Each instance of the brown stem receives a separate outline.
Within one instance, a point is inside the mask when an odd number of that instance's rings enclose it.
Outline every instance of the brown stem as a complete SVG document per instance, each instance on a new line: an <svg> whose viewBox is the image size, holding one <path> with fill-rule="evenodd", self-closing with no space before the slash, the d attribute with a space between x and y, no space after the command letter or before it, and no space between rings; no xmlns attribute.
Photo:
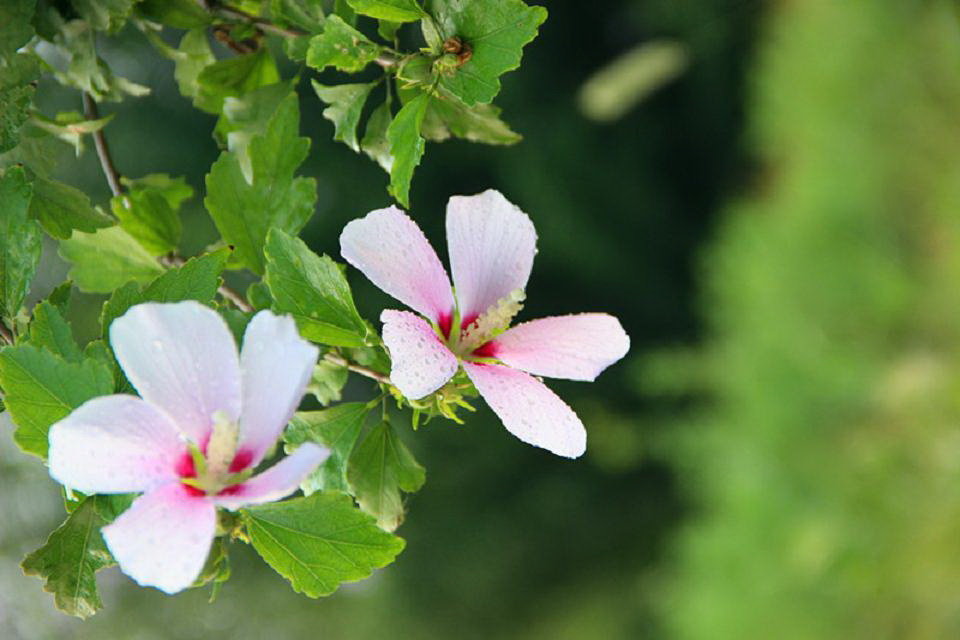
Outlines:
<svg viewBox="0 0 960 640"><path fill-rule="evenodd" d="M93 132L96 151L105 177L114 196L120 195L123 191L119 174L114 164L102 129ZM83 102L85 118L89 120L99 120L99 114L97 103L89 93L83 92Z"/></svg>
<svg viewBox="0 0 960 640"><path fill-rule="evenodd" d="M219 287L218 291L222 297L228 300L236 306L240 310L244 312L253 312L254 309L240 294L224 284Z"/></svg>
<svg viewBox="0 0 960 640"><path fill-rule="evenodd" d="M331 363L342 367L346 367L349 370L384 384L390 384L389 377L374 370L363 366L352 363L338 354L329 352L324 355L324 359Z"/></svg>
<svg viewBox="0 0 960 640"><path fill-rule="evenodd" d="M0 339L7 344L12 345L14 344L14 340L12 334L2 322L0 322Z"/></svg>

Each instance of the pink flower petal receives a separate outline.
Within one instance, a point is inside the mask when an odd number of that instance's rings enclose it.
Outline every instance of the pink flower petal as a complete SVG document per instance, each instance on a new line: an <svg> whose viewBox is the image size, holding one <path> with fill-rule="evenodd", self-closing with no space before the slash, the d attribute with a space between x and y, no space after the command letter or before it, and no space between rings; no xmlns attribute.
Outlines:
<svg viewBox="0 0 960 640"><path fill-rule="evenodd" d="M249 451L249 465L256 465L275 442L300 403L318 358L318 349L300 336L292 317L278 316L268 311L260 311L249 323L245 332L241 356L243 407L240 422L240 452Z"/></svg>
<svg viewBox="0 0 960 640"><path fill-rule="evenodd" d="M464 368L479 392L511 433L523 441L561 456L575 458L583 454L586 446L586 433L582 423L570 407L540 381L523 372L499 365L464 363Z"/></svg>
<svg viewBox="0 0 960 640"><path fill-rule="evenodd" d="M513 291L524 288L529 277L536 249L536 232L528 216L495 190L487 190L477 196L451 196L447 208L446 227L452 274L461 316L465 326Z"/></svg>
<svg viewBox="0 0 960 640"><path fill-rule="evenodd" d="M89 400L49 429L49 466L51 476L62 484L85 493L118 493L147 491L157 486L178 479L174 465L187 449L178 429L168 416L138 397L129 395L110 395Z"/></svg>
<svg viewBox="0 0 960 640"><path fill-rule="evenodd" d="M291 454L267 470L238 485L228 488L214 498L216 505L232 510L236 510L246 505L257 504L279 500L296 491L303 480L309 474L330 455L329 449L312 443L304 443Z"/></svg>
<svg viewBox="0 0 960 640"><path fill-rule="evenodd" d="M592 381L607 367L622 358L629 350L630 340L619 322L614 316L598 313L586 313L538 319L515 326L496 338L488 350L491 354L510 366L536 375L577 380Z"/></svg>
<svg viewBox="0 0 960 640"><path fill-rule="evenodd" d="M384 310L381 315L381 320L384 324L382 333L384 342L390 354L392 365L390 376L392 383L409 399L419 399L435 391L445 384L457 371L459 364L456 357L439 338L436 332L420 317L410 312L391 310Z"/></svg>
<svg viewBox="0 0 960 640"><path fill-rule="evenodd" d="M227 325L215 311L195 301L174 303L146 303L134 306L110 326L110 340L119 363L129 380L145 400L159 407L172 417L182 432L199 445L204 443L212 428L214 411L223 410L234 420L240 415L240 379L237 349Z"/></svg>
<svg viewBox="0 0 960 640"><path fill-rule="evenodd" d="M344 229L340 237L341 255L383 291L441 325L449 323L454 303L448 277L437 255L416 223L395 206L370 212L363 218L351 221Z"/></svg>
<svg viewBox="0 0 960 640"><path fill-rule="evenodd" d="M119 564L122 571L142 586L153 586L171 595L190 586L198 576L204 565L215 534L216 519L215 506L208 497L191 495L183 484L174 482L155 489L136 499L129 509L102 530L103 537L110 551Z"/></svg>

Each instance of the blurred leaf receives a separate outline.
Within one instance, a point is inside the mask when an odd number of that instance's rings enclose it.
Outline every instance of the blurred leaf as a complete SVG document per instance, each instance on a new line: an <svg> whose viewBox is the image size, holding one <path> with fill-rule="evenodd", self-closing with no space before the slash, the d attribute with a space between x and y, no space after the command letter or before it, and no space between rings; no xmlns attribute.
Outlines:
<svg viewBox="0 0 960 640"><path fill-rule="evenodd" d="M312 85L319 98L330 105L322 111L323 117L331 121L335 126L334 140L343 142L356 152L360 152L360 145L357 138L357 129L364 105L371 91L377 86L378 82L325 86L313 81Z"/></svg>
<svg viewBox="0 0 960 640"><path fill-rule="evenodd" d="M96 53L94 43L94 32L87 22L80 20L74 20L65 24L59 31L56 40L70 60L66 72L58 72L54 74L61 83L88 93L97 101L121 101L126 95L143 96L150 92L149 88L135 83L115 75Z"/></svg>
<svg viewBox="0 0 960 640"><path fill-rule="evenodd" d="M219 591L220 586L230 578L231 570L227 548L228 548L227 536L221 536L214 539L205 563L198 577L192 584L190 588L198 588L212 583L213 587L209 603L214 602Z"/></svg>
<svg viewBox="0 0 960 640"><path fill-rule="evenodd" d="M361 508L366 512L376 517L379 525L387 531L394 531L403 520L404 510L401 492L414 492L420 489L425 481L425 469L417 462L388 422L384 421L368 433L350 455L348 465L348 481Z"/></svg>
<svg viewBox="0 0 960 640"><path fill-rule="evenodd" d="M20 129L28 119L35 89L35 84L41 75L37 57L31 54L17 54L4 61L0 57L0 153L8 151L17 146L20 140Z"/></svg>
<svg viewBox="0 0 960 640"><path fill-rule="evenodd" d="M328 257L315 254L300 240L276 228L269 231L265 250L267 263L264 280L269 287L275 311L292 314L303 336L312 341L335 346L363 346L368 328L356 309L346 277L338 264Z"/></svg>
<svg viewBox="0 0 960 640"><path fill-rule="evenodd" d="M29 41L34 34L34 30L31 23L35 10L36 0L4 0L0 5L0 59L10 56Z"/></svg>
<svg viewBox="0 0 960 640"><path fill-rule="evenodd" d="M521 0L477 0L470 2L455 0L428 0L426 8L434 18L441 37L445 40L457 36L472 50L472 56L459 68L450 70L441 77L441 84L470 107L478 103L489 103L500 91L499 76L519 66L523 47L537 36L539 26L547 18L547 10L539 6L528 6Z"/></svg>
<svg viewBox="0 0 960 640"><path fill-rule="evenodd" d="M687 68L688 60L686 48L680 43L667 40L660 40L639 45L616 59L592 75L582 86L578 95L579 106L586 116L597 121L612 121L621 117L630 109L654 92L680 75Z"/></svg>
<svg viewBox="0 0 960 640"><path fill-rule="evenodd" d="M338 15L331 15L325 20L323 33L312 38L306 57L306 65L321 71L328 66L333 66L340 71L353 72L359 71L379 56L381 47L345 22Z"/></svg>
<svg viewBox="0 0 960 640"><path fill-rule="evenodd" d="M294 590L314 598L331 594L341 583L366 578L376 569L389 564L404 547L403 540L378 528L373 520L355 507L348 496L334 492L324 492L301 498L245 508L241 513L253 546L267 563L290 582Z"/></svg>
<svg viewBox="0 0 960 640"><path fill-rule="evenodd" d="M347 0L347 2L356 13L380 19L399 23L419 20L426 15L416 0Z"/></svg>
<svg viewBox="0 0 960 640"><path fill-rule="evenodd" d="M298 136L299 110L296 95L291 95L284 100L270 119L263 134L254 136L248 145L253 177L252 184L246 181L236 154L228 151L222 153L206 177L207 193L205 204L225 242L235 247L237 260L256 273L264 274L263 246L269 230L273 228L296 235L313 213L316 196L316 180L293 176L294 172L306 157L309 147L309 139Z"/></svg>
<svg viewBox="0 0 960 640"><path fill-rule="evenodd" d="M375 109L367 121L363 138L360 144L362 151L376 162L389 174L392 168L393 160L390 150L390 142L387 136L387 132L392 120L392 115L389 102L385 102Z"/></svg>
<svg viewBox="0 0 960 640"><path fill-rule="evenodd" d="M36 176L33 181L33 196L30 202L29 215L38 221L51 236L61 239L68 239L74 230L90 232L113 225L113 220L94 209L87 195L75 188L58 181Z"/></svg>
<svg viewBox="0 0 960 640"><path fill-rule="evenodd" d="M389 191L398 202L405 207L409 206L409 190L414 170L419 163L424 151L425 143L421 133L421 128L431 96L423 92L402 107L387 129L387 138L390 144L390 154L394 160L391 166Z"/></svg>
<svg viewBox="0 0 960 640"><path fill-rule="evenodd" d="M218 101L212 98L201 97L201 90L199 78L202 71L216 62L208 40L206 30L202 29L196 29L186 32L175 50L166 46L160 40L160 52L175 61L174 77L181 93L184 97L192 98L195 106L214 113L218 112Z"/></svg>
<svg viewBox="0 0 960 640"><path fill-rule="evenodd" d="M509 145L521 141L523 137L511 130L509 126L499 118L500 108L491 104L478 104L470 108L453 95L443 92L432 98L423 122L422 133L423 137L432 141L443 141L452 136L480 143Z"/></svg>
<svg viewBox="0 0 960 640"><path fill-rule="evenodd" d="M129 281L148 282L163 272L163 268L155 260L138 242L119 226L115 226L88 233L75 231L69 239L60 241L60 256L72 264L68 275L81 291L96 293L109 293Z"/></svg>
<svg viewBox="0 0 960 640"><path fill-rule="evenodd" d="M220 113L223 107L224 99L228 97L239 97L260 87L277 83L280 79L274 60L267 49L263 48L253 53L245 54L217 61L202 68L197 77L198 91L195 102L195 106L213 113Z"/></svg>
<svg viewBox="0 0 960 640"><path fill-rule="evenodd" d="M119 222L119 226L138 242L145 249L153 255L161 255L175 250L179 242L182 226L178 212L171 207L168 200L159 192L149 189L143 189L123 193L111 199L111 209Z"/></svg>
<svg viewBox="0 0 960 640"><path fill-rule="evenodd" d="M326 406L341 399L342 391L348 380L349 374L347 367L336 364L322 358L315 366L311 379L307 386L306 393L313 395L321 405Z"/></svg>
<svg viewBox="0 0 960 640"><path fill-rule="evenodd" d="M76 155L79 157L85 147L83 141L84 136L100 130L113 119L113 114L94 120L88 120L81 114L77 112L65 112L57 114L56 119L50 119L40 114L34 113L32 119L33 125L53 135L64 142L74 147Z"/></svg>
<svg viewBox="0 0 960 640"><path fill-rule="evenodd" d="M324 21L323 0L270 0L270 14L273 21L282 26L297 28L310 33L316 33L322 29Z"/></svg>
<svg viewBox="0 0 960 640"><path fill-rule="evenodd" d="M0 349L0 385L4 392L4 401L17 427L13 438L23 451L45 459L48 448L48 430L51 425L67 416L72 410L91 398L111 393L113 389L113 378L109 369L98 361L87 359L81 362L68 362L50 351L29 344Z"/></svg>
<svg viewBox="0 0 960 640"><path fill-rule="evenodd" d="M33 308L29 331L29 343L35 346L45 348L68 362L81 362L84 356L73 335L71 327L59 309L51 301L44 300Z"/></svg>
<svg viewBox="0 0 960 640"><path fill-rule="evenodd" d="M155 191L165 198L170 207L177 211L185 201L193 197L194 189L181 177L171 178L168 174L160 173L153 173L135 179L122 176L120 180L122 184L132 191L145 190Z"/></svg>
<svg viewBox="0 0 960 640"><path fill-rule="evenodd" d="M102 31L118 32L126 23L132 12L134 4L139 0L70 0L78 15L89 23L94 29Z"/></svg>
<svg viewBox="0 0 960 640"><path fill-rule="evenodd" d="M16 316L28 291L40 260L42 235L39 225L28 215L31 196L31 187L22 168L10 167L0 178L0 318L10 320Z"/></svg>
<svg viewBox="0 0 960 640"><path fill-rule="evenodd" d="M304 442L314 442L330 449L330 456L300 484L305 496L323 490L348 491L347 472L347 465L349 457L371 408L368 403L343 403L331 408L318 411L297 412L284 433L285 449L288 453Z"/></svg>
<svg viewBox="0 0 960 640"><path fill-rule="evenodd" d="M196 0L140 0L135 7L137 14L149 20L165 25L181 29L192 29L205 27L211 23L212 19L211 14L203 9Z"/></svg>

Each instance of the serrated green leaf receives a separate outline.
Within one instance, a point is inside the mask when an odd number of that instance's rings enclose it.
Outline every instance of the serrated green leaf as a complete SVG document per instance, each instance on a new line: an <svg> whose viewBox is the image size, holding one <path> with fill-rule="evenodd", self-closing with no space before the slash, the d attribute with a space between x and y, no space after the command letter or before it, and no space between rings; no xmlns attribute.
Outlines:
<svg viewBox="0 0 960 640"><path fill-rule="evenodd" d="M82 292L109 293L127 282L133 281L143 283L150 281L162 273L163 269L149 252L118 225L89 233L75 231L69 239L60 241L60 256L72 264L68 275Z"/></svg>
<svg viewBox="0 0 960 640"><path fill-rule="evenodd" d="M27 43L34 34L34 30L31 23L35 10L36 0L4 0L0 5L0 58L8 56Z"/></svg>
<svg viewBox="0 0 960 640"><path fill-rule="evenodd" d="M151 21L181 29L203 28L212 22L212 14L202 8L196 0L140 0L135 7L137 14Z"/></svg>
<svg viewBox="0 0 960 640"><path fill-rule="evenodd" d="M62 313L52 302L44 300L34 307L29 330L29 343L35 346L45 348L69 362L79 362L83 360L84 356L72 333L72 329Z"/></svg>
<svg viewBox="0 0 960 640"><path fill-rule="evenodd" d="M75 188L58 181L36 176L33 181L33 194L30 204L29 212L51 236L61 239L68 239L74 230L85 232L92 232L112 225L113 221L93 208L87 195Z"/></svg>
<svg viewBox="0 0 960 640"><path fill-rule="evenodd" d="M28 119L35 90L35 84L40 76L40 67L37 57L32 54L18 54L8 58L5 62L0 56L0 153L7 152L18 145L20 138L20 129Z"/></svg>
<svg viewBox="0 0 960 640"><path fill-rule="evenodd" d="M278 229L270 229L265 249L267 262L264 280L270 289L274 310L293 315L303 336L313 341L334 346L363 346L368 328L356 309L347 280L339 265L328 257L315 254L300 240Z"/></svg>
<svg viewBox="0 0 960 640"><path fill-rule="evenodd" d="M218 140L226 144L227 149L236 154L247 183L252 183L253 179L252 163L249 154L249 144L254 137L264 133L270 120L284 100L293 94L294 87L292 81L286 81L258 88L238 98L230 97L224 99L222 116L218 120L214 133Z"/></svg>
<svg viewBox="0 0 960 640"><path fill-rule="evenodd" d="M17 315L38 266L41 253L41 230L37 223L28 216L32 189L23 169L19 167L10 167L0 178L0 318L10 320Z"/></svg>
<svg viewBox="0 0 960 640"><path fill-rule="evenodd" d="M56 607L65 613L85 619L96 613L102 606L95 579L96 571L116 564L102 539L100 529L116 516L114 507L103 503L122 496L91 496L84 499L70 514L66 521L51 534L44 545L27 556L20 566L27 575L36 575L44 580L44 590L54 595Z"/></svg>
<svg viewBox="0 0 960 640"><path fill-rule="evenodd" d="M321 490L348 491L347 472L347 465L349 457L371 408L367 403L345 403L324 410L301 412L296 413L282 436L287 444L286 450L288 453L304 442L313 442L328 447L331 453L327 460L301 482L301 488L306 496Z"/></svg>
<svg viewBox="0 0 960 640"><path fill-rule="evenodd" d="M0 169L20 165L27 167L32 174L47 175L51 173L57 165L66 148L63 143L48 133L34 126L28 118L18 133L19 141L13 149L0 154ZM0 114L0 123L4 115Z"/></svg>
<svg viewBox="0 0 960 640"><path fill-rule="evenodd" d="M515 144L521 140L522 136L511 130L509 126L499 118L500 108L491 104L480 104L470 107L451 94L443 92L432 98L420 133L429 141L443 141L452 136L480 143L504 145Z"/></svg>
<svg viewBox="0 0 960 640"><path fill-rule="evenodd" d="M419 163L424 151L425 143L421 133L421 128L430 99L429 94L421 93L402 107L387 129L387 137L393 162L391 167L389 191L397 201L405 207L409 207L409 190L414 170Z"/></svg>
<svg viewBox="0 0 960 640"><path fill-rule="evenodd" d="M198 78L201 72L216 61L209 43L205 29L200 28L189 31L185 33L176 49L169 47L160 38L150 38L163 55L173 60L175 65L174 74L181 95L193 99L194 105L200 108L216 113L217 100L210 100L208 105L200 95L200 86Z"/></svg>
<svg viewBox="0 0 960 640"><path fill-rule="evenodd" d="M306 392L313 395L321 405L326 406L341 399L342 391L348 380L349 372L347 368L323 359L315 365L310 382L307 387Z"/></svg>
<svg viewBox="0 0 960 640"><path fill-rule="evenodd" d="M46 459L48 447L47 434L50 426L65 417L86 400L113 392L113 378L109 369L98 361L86 359L81 362L68 362L50 351L31 345L21 345L0 350L0 385L4 392L4 401L17 427L13 439L26 452Z"/></svg>
<svg viewBox="0 0 960 640"><path fill-rule="evenodd" d="M387 137L387 132L392 120L392 115L389 103L385 102L374 110L367 122L363 138L360 145L363 152L377 163L389 174L393 163L393 157L390 152L390 143Z"/></svg>
<svg viewBox="0 0 960 640"><path fill-rule="evenodd" d="M334 492L322 492L306 497L251 507L241 511L251 543L263 559L275 570L290 582L294 590L314 598L331 594L341 583L365 579L376 569L389 564L404 547L404 540L378 528L372 518L358 510L348 496Z"/></svg>
<svg viewBox="0 0 960 640"><path fill-rule="evenodd" d="M475 0L467 3L457 0L428 0L427 9L434 18L440 35L444 40L457 36L471 49L472 55L462 66L447 71L441 78L441 85L472 107L477 103L489 103L500 91L499 76L519 66L523 47L536 37L539 27L547 17L547 9L537 6L529 6L521 0Z"/></svg>
<svg viewBox="0 0 960 640"><path fill-rule="evenodd" d="M311 39L306 58L307 66L320 70L332 66L341 71L354 72L362 70L365 66L376 59L382 48L345 22L338 15L331 15L325 20L323 32Z"/></svg>
<svg viewBox="0 0 960 640"><path fill-rule="evenodd" d="M357 138L357 128L365 102L371 91L377 86L378 82L324 86L312 80L313 87L319 98L330 105L322 111L323 117L331 121L335 126L334 140L343 142L356 152L360 152L360 145Z"/></svg>
<svg viewBox="0 0 960 640"><path fill-rule="evenodd" d="M294 172L306 157L309 147L309 139L298 136L299 110L296 96L292 95L283 100L270 120L263 134L254 136L248 145L253 177L252 183L247 182L236 154L228 151L222 153L206 178L207 196L204 202L224 241L235 247L237 261L260 275L264 272L263 246L269 230L275 228L294 235L300 230L313 212L316 198L316 180L293 176Z"/></svg>
<svg viewBox="0 0 960 640"><path fill-rule="evenodd" d="M133 10L133 6L137 0L70 0L78 15L89 23L94 29L114 33L118 31L125 25Z"/></svg>
<svg viewBox="0 0 960 640"><path fill-rule="evenodd" d="M414 21L422 19L426 14L416 0L347 0L348 4L356 13L384 20L401 23Z"/></svg>
<svg viewBox="0 0 960 640"><path fill-rule="evenodd" d="M275 63L267 48L263 48L253 53L245 54L217 61L202 68L197 77L198 91L195 102L195 106L213 113L218 113L222 110L224 98L241 96L257 88L277 83L280 79Z"/></svg>
<svg viewBox="0 0 960 640"><path fill-rule="evenodd" d="M162 193L148 188L126 192L111 198L111 208L121 227L145 249L153 255L158 256L175 250L179 242L182 226L178 211L171 207L169 201Z"/></svg>
<svg viewBox="0 0 960 640"><path fill-rule="evenodd" d="M425 481L425 470L413 457L389 423L385 421L370 431L350 455L348 466L348 481L361 508L366 512L377 518L379 526L389 531L395 530L403 520L404 510L401 492L414 492L420 489Z"/></svg>

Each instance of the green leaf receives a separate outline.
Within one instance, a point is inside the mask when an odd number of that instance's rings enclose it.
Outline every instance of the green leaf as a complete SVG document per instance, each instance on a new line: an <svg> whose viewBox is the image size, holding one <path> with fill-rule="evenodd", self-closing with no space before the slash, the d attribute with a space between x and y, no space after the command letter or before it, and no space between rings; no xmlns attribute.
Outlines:
<svg viewBox="0 0 960 640"><path fill-rule="evenodd" d="M73 147L78 158L85 148L84 136L102 130L113 118L113 114L93 120L86 119L83 115L75 111L58 113L54 120L37 113L32 114L32 121L33 125L53 135L57 138Z"/></svg>
<svg viewBox="0 0 960 640"><path fill-rule="evenodd" d="M387 138L390 144L390 154L393 158L390 174L390 182L389 191L397 201L405 207L409 207L409 190L414 170L419 163L424 151L425 143L421 133L421 128L430 99L429 94L421 93L403 106L387 129Z"/></svg>
<svg viewBox="0 0 960 640"><path fill-rule="evenodd" d="M390 144L387 133L392 117L389 102L385 102L374 110L367 122L364 135L360 146L364 153L379 164L389 175L393 162L393 157L390 152Z"/></svg>
<svg viewBox="0 0 960 640"><path fill-rule="evenodd" d="M429 0L427 8L434 18L441 37L445 40L457 36L472 50L472 56L461 67L448 70L441 78L441 84L469 106L479 103L489 103L500 91L499 76L519 66L523 47L536 37L539 25L547 18L547 9L537 6L528 6L521 0L476 0L469 2L454 0Z"/></svg>
<svg viewBox="0 0 960 640"><path fill-rule="evenodd" d="M308 476L301 484L301 488L306 496L321 490L348 491L347 464L349 457L371 408L367 403L345 403L324 410L301 412L296 413L282 436L287 444L285 449L288 454L305 442L313 442L329 448L331 453L327 460Z"/></svg>
<svg viewBox="0 0 960 640"><path fill-rule="evenodd" d="M26 295L40 260L42 232L36 222L29 217L29 205L31 197L31 187L22 168L10 167L0 178L0 317L9 320L16 316Z"/></svg>
<svg viewBox="0 0 960 640"><path fill-rule="evenodd" d="M298 136L299 112L296 95L289 95L279 106L269 121L263 134L254 136L248 147L252 168L253 182L247 182L236 154L225 150L215 163L206 178L207 194L205 204L225 242L235 247L237 261L260 275L264 272L263 246L272 227L294 235L300 230L313 212L316 198L316 180L300 177L294 178L294 172L306 157L309 147L309 139Z"/></svg>
<svg viewBox="0 0 960 640"><path fill-rule="evenodd" d="M314 396L321 405L326 406L341 399L342 391L348 380L349 374L347 367L336 364L322 358L315 367L310 381L307 387L306 392Z"/></svg>
<svg viewBox="0 0 960 640"><path fill-rule="evenodd" d="M377 86L378 82L325 86L313 81L312 85L319 98L330 105L322 111L323 117L331 121L335 126L334 140L343 142L356 152L360 152L360 145L357 138L357 128L365 102L371 91Z"/></svg>
<svg viewBox="0 0 960 640"><path fill-rule="evenodd" d="M198 91L195 102L196 107L218 114L222 110L224 98L237 97L260 87L277 83L280 79L274 60L266 47L256 52L237 56L217 61L203 68L197 77Z"/></svg>
<svg viewBox="0 0 960 640"><path fill-rule="evenodd" d="M61 312L52 302L46 300L41 302L33 309L29 337L29 343L36 346L45 348L69 362L81 362L84 357L82 352L73 335L71 327Z"/></svg>
<svg viewBox="0 0 960 640"><path fill-rule="evenodd" d="M108 31L115 33L125 25L133 10L133 6L137 0L71 0L72 5L79 16L90 24L95 30Z"/></svg>
<svg viewBox="0 0 960 640"><path fill-rule="evenodd" d="M196 0L140 0L136 6L136 12L141 16L151 21L181 29L203 28L212 22L212 14L202 8Z"/></svg>
<svg viewBox="0 0 960 640"><path fill-rule="evenodd" d="M366 512L376 517L380 526L389 531L396 529L402 521L404 512L401 491L412 492L419 490L425 482L425 470L413 457L389 423L384 421L368 433L350 456L348 464L348 481L361 508Z"/></svg>
<svg viewBox="0 0 960 640"><path fill-rule="evenodd" d="M17 54L4 61L0 56L0 154L16 147L20 139L20 129L28 119L35 89L35 85L41 74L38 59L34 54Z"/></svg>
<svg viewBox="0 0 960 640"><path fill-rule="evenodd" d="M181 177L171 178L168 174L160 173L152 173L136 179L121 176L121 183L132 191L145 190L149 189L157 192L165 198L172 209L178 210L183 202L193 197L194 193L193 187L186 183L185 178Z"/></svg>
<svg viewBox="0 0 960 640"><path fill-rule="evenodd" d="M274 23L281 26L297 28L310 33L315 33L321 31L324 21L324 15L322 5L322 0L270 0L270 14Z"/></svg>
<svg viewBox="0 0 960 640"><path fill-rule="evenodd" d="M13 438L25 452L45 458L48 450L47 432L50 426L65 417L88 399L113 392L113 380L110 370L99 361L87 359L81 362L68 362L50 351L31 345L22 345L0 349L0 384L5 394L4 401L17 427Z"/></svg>
<svg viewBox="0 0 960 640"><path fill-rule="evenodd" d="M71 264L69 275L81 291L97 293L109 293L129 281L148 282L163 272L163 268L138 242L118 225L89 233L75 231L69 239L60 241L60 255Z"/></svg>
<svg viewBox="0 0 960 640"><path fill-rule="evenodd" d="M367 38L336 15L331 15L325 20L323 33L313 37L306 55L307 66L320 70L328 66L333 66L340 71L353 72L360 71L368 64L376 59L380 52L381 47Z"/></svg>
<svg viewBox="0 0 960 640"><path fill-rule="evenodd" d="M291 236L279 229L271 229L267 237L266 250L266 274L264 280L270 289L274 310L293 315L303 336L313 341L334 346L361 346L366 342L367 326L357 311L345 276L339 265L328 257L315 255L300 239Z"/></svg>
<svg viewBox="0 0 960 640"><path fill-rule="evenodd" d="M0 58L8 56L27 43L35 33L31 23L35 9L36 0L4 0L0 5Z"/></svg>
<svg viewBox="0 0 960 640"><path fill-rule="evenodd" d="M376 569L389 564L404 547L404 540L378 528L373 520L356 508L348 496L334 492L324 492L301 498L250 507L241 511L251 543L263 559L275 570L290 582L294 590L314 598L331 594L341 583L365 579Z"/></svg>
<svg viewBox="0 0 960 640"><path fill-rule="evenodd" d="M169 269L141 290L135 283L129 283L113 292L110 299L105 303L101 315L102 335L107 338L110 325L114 320L122 315L132 306L145 302L176 302L191 299L208 305L212 302L221 283L220 276L226 266L230 253L228 249L223 248L213 252L192 258L181 266Z"/></svg>
<svg viewBox="0 0 960 640"><path fill-rule="evenodd" d="M523 137L511 130L509 126L499 118L500 108L491 104L480 104L470 107L451 94L443 92L432 98L420 133L427 139L433 141L443 141L452 136L480 143L510 145L520 141Z"/></svg>
<svg viewBox="0 0 960 640"><path fill-rule="evenodd" d="M85 20L72 20L64 25L57 34L57 43L63 47L63 52L70 60L65 72L56 72L55 76L64 85L71 86L88 93L97 101L111 100L116 101L122 100L126 95L141 96L150 93L149 88L135 83L113 74L109 67L97 56L94 44L94 31Z"/></svg>
<svg viewBox="0 0 960 640"><path fill-rule="evenodd" d="M113 225L112 220L93 208L87 195L75 188L58 181L36 176L33 181L33 193L29 210L30 217L35 218L51 236L62 239L68 239L74 230L90 232Z"/></svg>
<svg viewBox="0 0 960 640"><path fill-rule="evenodd" d="M422 19L426 14L416 0L347 0L348 4L356 13L384 20L395 22L409 22Z"/></svg>
<svg viewBox="0 0 960 640"><path fill-rule="evenodd" d="M196 29L186 32L176 49L169 48L158 37L155 42L162 53L175 62L174 76L182 96L193 99L194 105L217 114L219 101L212 97L204 98L199 97L201 92L199 78L201 72L217 61L211 50L205 29Z"/></svg>
<svg viewBox="0 0 960 640"><path fill-rule="evenodd" d="M111 199L111 208L121 227L145 249L153 255L157 256L176 250L182 231L182 224L177 210L171 207L169 201L163 194L151 189L142 189L123 193Z"/></svg>
<svg viewBox="0 0 960 640"><path fill-rule="evenodd" d="M85 619L96 613L102 606L95 579L96 571L116 564L104 542L100 532L101 527L109 523L116 516L114 507L105 503L123 496L91 496L86 498L70 514L66 521L51 534L44 545L27 556L20 566L27 575L35 575L44 579L44 590L54 595L56 607L65 613Z"/></svg>
<svg viewBox="0 0 960 640"><path fill-rule="evenodd" d="M256 89L239 98L229 97L224 100L222 117L218 121L214 132L219 141L226 144L228 150L236 153L247 183L253 182L253 171L249 151L250 141L257 135L262 135L275 112L283 101L293 94L293 82L281 82Z"/></svg>

